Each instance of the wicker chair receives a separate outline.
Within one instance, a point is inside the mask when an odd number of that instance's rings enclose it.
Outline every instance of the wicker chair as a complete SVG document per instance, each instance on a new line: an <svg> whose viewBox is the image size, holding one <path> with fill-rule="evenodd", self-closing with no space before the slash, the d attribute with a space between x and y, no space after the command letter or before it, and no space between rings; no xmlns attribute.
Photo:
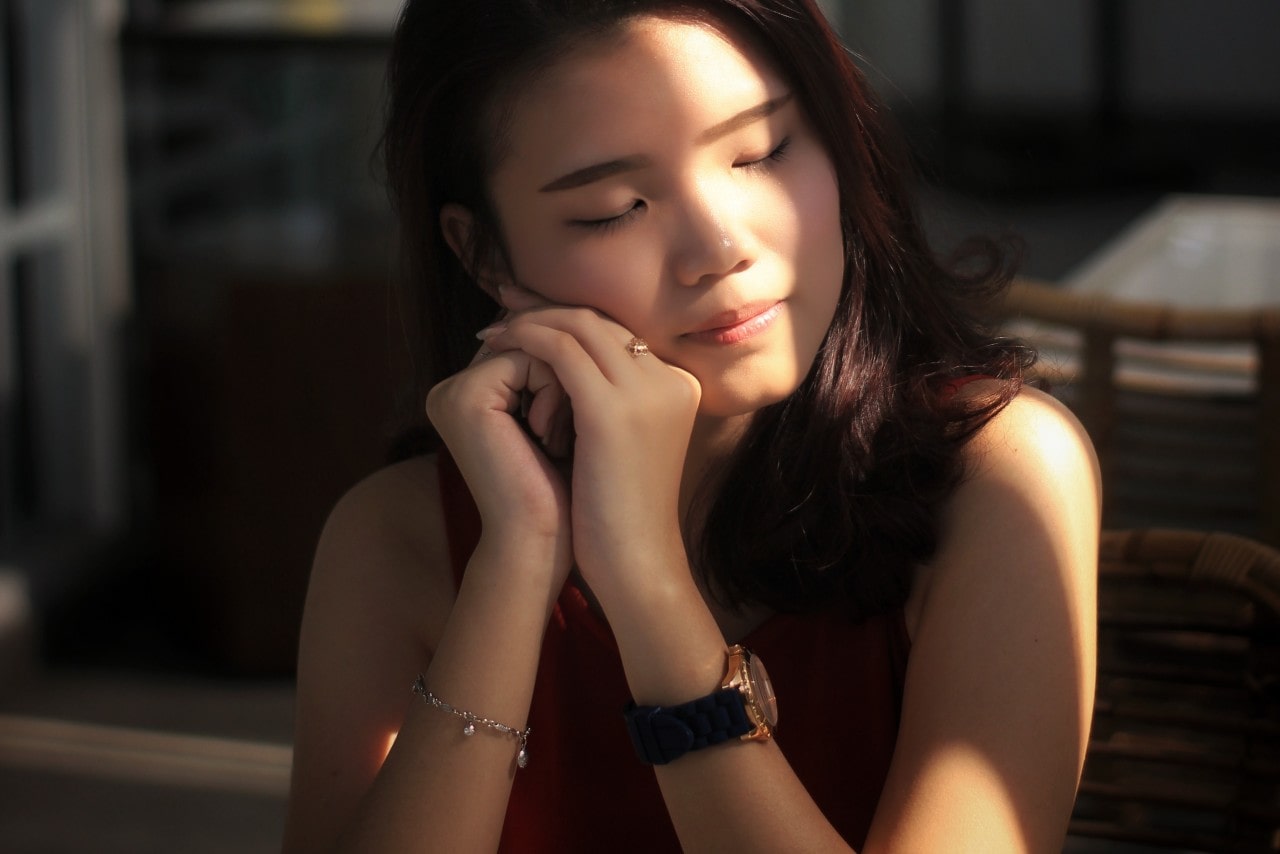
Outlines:
<svg viewBox="0 0 1280 854"><path fill-rule="evenodd" d="M1183 309L1165 305L1129 302L1060 289L1041 282L1019 280L1010 290L1001 308L1010 330L1042 348L1045 355L1039 369L1052 388L1079 416L1098 449L1104 476L1104 524L1111 529L1154 526L1232 531L1280 547L1280 305L1258 310ZM1236 348L1224 355L1223 346Z"/></svg>
<svg viewBox="0 0 1280 854"><path fill-rule="evenodd" d="M1220 852L1280 852L1280 552L1251 540L1227 534L1154 529L1103 532L1099 579L1099 673L1093 730L1072 825L1070 850L1117 850L1118 842L1151 847L1122 849ZM1090 839L1111 840L1102 848L1082 848L1080 841Z"/></svg>

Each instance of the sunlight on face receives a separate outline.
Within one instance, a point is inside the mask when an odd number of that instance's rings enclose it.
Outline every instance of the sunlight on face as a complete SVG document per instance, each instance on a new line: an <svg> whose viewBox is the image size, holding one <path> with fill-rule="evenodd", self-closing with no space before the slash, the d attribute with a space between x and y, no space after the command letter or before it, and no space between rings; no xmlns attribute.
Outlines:
<svg viewBox="0 0 1280 854"><path fill-rule="evenodd" d="M749 44L721 27L642 16L617 34L576 50L522 88L513 107L503 159L490 182L516 282L557 303L594 307L645 339L657 356L694 374L703 386L701 415L724 417L746 413L791 394L807 373L831 321L841 286L844 261L836 178L829 157L804 114L797 94Z"/></svg>

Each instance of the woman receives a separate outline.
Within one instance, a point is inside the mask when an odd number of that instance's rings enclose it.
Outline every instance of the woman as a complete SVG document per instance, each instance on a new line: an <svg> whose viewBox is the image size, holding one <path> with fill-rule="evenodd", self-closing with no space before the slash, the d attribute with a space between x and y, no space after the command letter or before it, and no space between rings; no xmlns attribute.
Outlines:
<svg viewBox="0 0 1280 854"><path fill-rule="evenodd" d="M1060 849L1085 749L1091 708L1098 485L1093 455L1077 423L1050 399L1017 381L1029 357L1014 345L989 338L973 318L1004 277L987 252L941 266L928 251L910 202L903 161L864 83L810 0L409 0L398 27L390 67L386 155L422 319L428 416L444 447L391 466L355 488L335 509L318 546L301 638L294 776L286 850L672 850L1047 851Z"/></svg>

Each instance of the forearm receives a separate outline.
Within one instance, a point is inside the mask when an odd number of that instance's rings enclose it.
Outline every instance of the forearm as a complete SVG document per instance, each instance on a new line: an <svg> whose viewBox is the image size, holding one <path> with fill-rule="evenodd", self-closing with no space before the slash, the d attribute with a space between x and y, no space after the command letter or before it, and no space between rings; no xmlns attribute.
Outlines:
<svg viewBox="0 0 1280 854"><path fill-rule="evenodd" d="M735 741L690 752L671 763L654 768L670 816L685 851L733 850L820 851L848 850L801 783L775 742ZM627 607L616 607L611 619L635 702L641 705L673 705L707 695L720 687L726 667L726 644L711 613L690 577L685 577L686 589L681 589L678 573L675 581L644 582L644 589L629 592ZM654 572L637 572L633 577L653 580ZM683 554L667 559L683 560Z"/></svg>
<svg viewBox="0 0 1280 854"><path fill-rule="evenodd" d="M450 850L496 850L516 765L519 741L513 736L476 723L474 736L464 735L465 720L410 696L408 688L415 674L405 673L405 697L409 707L401 730L340 851L396 852ZM442 637L425 676L426 688L448 704L520 730L525 726L535 678L542 636L558 590L548 580L555 575L539 568L556 560L554 552L519 542L503 545L482 540L471 560ZM536 754L536 740L529 751Z"/></svg>
<svg viewBox="0 0 1280 854"><path fill-rule="evenodd" d="M673 763L655 768L657 779L684 852L731 850L760 851L849 851L847 843L838 835L794 773L775 741L761 742L732 742L688 754Z"/></svg>

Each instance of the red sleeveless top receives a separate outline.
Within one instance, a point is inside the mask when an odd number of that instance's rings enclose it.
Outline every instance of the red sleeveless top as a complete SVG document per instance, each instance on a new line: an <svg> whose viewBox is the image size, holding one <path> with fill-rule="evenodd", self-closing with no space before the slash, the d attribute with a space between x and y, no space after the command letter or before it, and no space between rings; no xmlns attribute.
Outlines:
<svg viewBox="0 0 1280 854"><path fill-rule="evenodd" d="M636 759L621 715L630 695L615 642L607 624L590 609L581 591L570 582L560 596L545 633L528 722L531 729L528 767L516 773L501 842L503 852L676 852L680 847L651 768ZM821 810L847 842L859 849L863 844L887 774L897 735L909 643L901 611L855 624L835 613L773 616L741 640L766 663L779 701L778 745ZM464 481L448 454L441 453L439 469L452 564L459 580L478 540L481 523Z"/></svg>

